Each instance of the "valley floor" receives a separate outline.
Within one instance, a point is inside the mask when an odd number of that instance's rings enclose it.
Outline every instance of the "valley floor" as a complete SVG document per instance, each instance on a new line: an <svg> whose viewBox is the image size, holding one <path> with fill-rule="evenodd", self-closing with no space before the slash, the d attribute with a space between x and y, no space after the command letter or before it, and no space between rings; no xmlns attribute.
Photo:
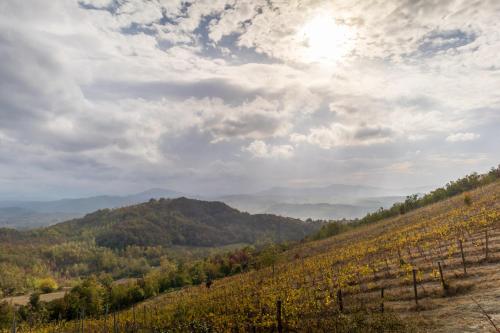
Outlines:
<svg viewBox="0 0 500 333"><path fill-rule="evenodd" d="M0 303L5 301L9 304L18 305L27 305L29 302L31 294L27 294L25 295L8 297L1 299L0 298ZM67 290L52 292L53 293L40 294L40 301L47 302L58 299L63 298L66 293L67 293L68 289L65 289Z"/></svg>

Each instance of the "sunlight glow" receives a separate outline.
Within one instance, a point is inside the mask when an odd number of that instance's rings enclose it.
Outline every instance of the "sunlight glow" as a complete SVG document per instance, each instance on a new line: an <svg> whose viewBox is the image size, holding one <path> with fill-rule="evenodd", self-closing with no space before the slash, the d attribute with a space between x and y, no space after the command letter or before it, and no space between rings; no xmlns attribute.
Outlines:
<svg viewBox="0 0 500 333"><path fill-rule="evenodd" d="M298 33L298 37L303 48L301 48L301 58L307 62L314 62L329 63L338 61L345 56L354 48L355 36L355 31L350 26L337 24L333 17L322 14L315 17L308 22L304 26Z"/></svg>

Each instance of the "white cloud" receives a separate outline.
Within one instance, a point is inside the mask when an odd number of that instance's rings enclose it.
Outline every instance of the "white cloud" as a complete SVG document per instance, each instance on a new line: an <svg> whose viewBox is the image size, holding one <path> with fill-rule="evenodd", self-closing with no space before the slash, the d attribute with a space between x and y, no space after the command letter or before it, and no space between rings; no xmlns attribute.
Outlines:
<svg viewBox="0 0 500 333"><path fill-rule="evenodd" d="M248 151L250 153L255 157L260 158L289 158L293 156L294 148L290 145L270 145L260 140L256 140L251 142L248 146L243 148L244 151Z"/></svg>
<svg viewBox="0 0 500 333"><path fill-rule="evenodd" d="M337 147L349 146L368 145L378 144L390 142L392 139L392 133L389 129L380 127L360 126L361 127L347 126L338 123L334 123L327 127L323 127L313 128L306 134L293 133L290 138L292 142L299 143L305 142L319 147L323 149L331 149Z"/></svg>
<svg viewBox="0 0 500 333"><path fill-rule="evenodd" d="M194 0L189 5L179 0L85 0L84 4L98 9L87 9L76 0L30 1L3 0L0 13L0 158L4 179L14 180L17 171L28 163L23 176L56 182L62 169L83 181L95 177L96 173L139 183L137 175L155 182L159 179L189 179L194 174L205 179L216 172L203 172L206 165L230 165L232 179L221 177L218 182L234 181L246 173L247 164L250 156L279 160L293 156L306 161L316 158L321 165L328 164L342 150L351 154L343 157L341 174L348 176L353 172L349 164L364 158L360 151L370 149L377 155L405 154L405 149L436 152L443 143L471 141L470 145L453 145L464 156L452 163L473 160L476 152L492 157L479 162L490 163L498 154L473 142L480 137L489 140L499 126L500 93L490 87L500 86L500 36L498 32L498 2L416 1L294 1ZM333 18L325 27L339 26L354 42L339 61L303 61L311 38L300 34L320 12ZM313 173L308 164L295 174L281 173L282 182L323 177L321 172ZM380 158L378 171L395 164L394 157ZM308 144L325 149L320 156L311 156ZM249 184L269 172L254 169ZM369 166L361 165L368 175ZM331 49L319 47L320 53ZM165 143L176 142L164 149Z"/></svg>
<svg viewBox="0 0 500 333"><path fill-rule="evenodd" d="M467 133L455 133L450 135L446 137L446 141L451 142L461 142L472 141L476 140L481 136L478 134L470 132L465 132Z"/></svg>
<svg viewBox="0 0 500 333"><path fill-rule="evenodd" d="M244 26L244 22L247 22L257 15L257 10L265 5L265 1L259 0L258 1L246 2L241 1L237 2L229 9L223 12L218 20L215 19L210 23L209 34L210 39L216 43L220 42L223 37L235 33L241 33L245 31Z"/></svg>

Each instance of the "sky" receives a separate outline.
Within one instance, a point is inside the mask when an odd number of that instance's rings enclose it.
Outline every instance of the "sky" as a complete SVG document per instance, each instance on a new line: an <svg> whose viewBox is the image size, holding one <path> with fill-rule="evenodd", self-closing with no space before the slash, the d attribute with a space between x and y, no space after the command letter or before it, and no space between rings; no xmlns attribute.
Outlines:
<svg viewBox="0 0 500 333"><path fill-rule="evenodd" d="M0 5L0 199L73 197L97 194L123 194L159 187L203 195L252 192L275 186L321 186L334 183L370 185L394 188L439 185L473 171L483 172L500 163L500 2L496 0L473 1L427 0L298 0L287 1L257 0L73 0L1 0Z"/></svg>

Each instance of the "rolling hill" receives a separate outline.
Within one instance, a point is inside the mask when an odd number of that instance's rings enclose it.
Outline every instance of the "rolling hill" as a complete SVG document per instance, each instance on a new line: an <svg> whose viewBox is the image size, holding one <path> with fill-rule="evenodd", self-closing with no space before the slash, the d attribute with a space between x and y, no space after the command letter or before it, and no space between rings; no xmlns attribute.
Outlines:
<svg viewBox="0 0 500 333"><path fill-rule="evenodd" d="M296 219L280 217L269 214L259 214L253 215L236 210L221 202L213 202L182 198L170 199L151 200L145 203L111 210L107 209L97 211L80 218L55 225L44 230L45 233L69 239L95 238L96 245L112 248L124 248L131 245L146 246L170 246L174 245L191 246L219 246L240 243L252 244L258 241L299 240L303 238L318 228L319 224L307 223Z"/></svg>
<svg viewBox="0 0 500 333"><path fill-rule="evenodd" d="M179 262L187 262L194 263L216 253L224 253L252 245L260 245L291 240L300 240L319 229L323 223L308 223L300 220L267 214L259 214L253 215L236 210L223 203L197 200L182 197L175 199L152 199L145 203L113 209L102 209L79 218L56 224L48 227L26 230L0 228L0 295L16 295L33 289L36 280L49 276L57 277L64 285L69 285L73 279L78 279L94 274L108 274L114 279L142 276L166 260L183 269ZM232 274L233 269L225 269L221 274Z"/></svg>

